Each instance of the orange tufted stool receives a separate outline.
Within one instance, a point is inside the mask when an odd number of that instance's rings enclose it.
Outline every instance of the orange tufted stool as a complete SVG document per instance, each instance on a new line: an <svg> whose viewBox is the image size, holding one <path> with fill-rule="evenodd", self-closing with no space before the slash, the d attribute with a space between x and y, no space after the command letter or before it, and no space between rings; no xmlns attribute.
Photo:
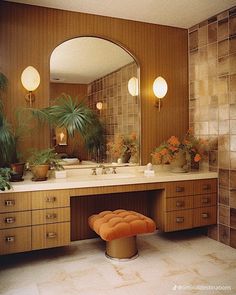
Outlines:
<svg viewBox="0 0 236 295"><path fill-rule="evenodd" d="M94 230L102 239L106 241L106 256L110 258L123 259L129 259L138 257L138 252L136 244L136 234L150 233L156 230L156 226L153 220L139 213L134 211L129 211L120 209L113 211L104 211L98 214L93 215L89 217L88 221L90 228Z"/></svg>

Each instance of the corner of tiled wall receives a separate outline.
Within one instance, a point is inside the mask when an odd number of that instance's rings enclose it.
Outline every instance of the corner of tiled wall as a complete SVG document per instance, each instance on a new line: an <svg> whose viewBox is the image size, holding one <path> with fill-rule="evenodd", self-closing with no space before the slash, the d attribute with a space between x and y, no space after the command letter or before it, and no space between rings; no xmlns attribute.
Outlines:
<svg viewBox="0 0 236 295"><path fill-rule="evenodd" d="M236 248L236 6L228 10L223 12L189 29L189 87L190 91L189 96L189 122L196 135L208 138L212 144L209 154L209 166L210 170L219 172L218 203L218 220L217 225L209 228L208 233L209 237Z"/></svg>

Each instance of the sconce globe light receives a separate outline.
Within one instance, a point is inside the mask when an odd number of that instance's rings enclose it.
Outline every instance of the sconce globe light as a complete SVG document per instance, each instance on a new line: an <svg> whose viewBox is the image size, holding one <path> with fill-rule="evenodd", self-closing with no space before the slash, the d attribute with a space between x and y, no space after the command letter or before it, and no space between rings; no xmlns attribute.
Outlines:
<svg viewBox="0 0 236 295"><path fill-rule="evenodd" d="M38 87L40 83L40 76L37 70L32 66L29 66L23 70L21 77L21 81L23 86L29 93L25 97L28 103L29 101L30 105L30 106L35 99L34 94L33 96L32 91L36 90Z"/></svg>
<svg viewBox="0 0 236 295"><path fill-rule="evenodd" d="M101 111L103 107L103 103L101 102L97 102L96 107L99 111Z"/></svg>
<svg viewBox="0 0 236 295"><path fill-rule="evenodd" d="M153 91L155 95L158 99L158 103L156 105L159 109L160 112L161 102L161 100L166 94L168 90L168 86L166 80L162 77L160 76L156 78L153 84Z"/></svg>
<svg viewBox="0 0 236 295"><path fill-rule="evenodd" d="M128 84L128 90L130 94L130 95L135 96L139 95L138 94L138 79L135 77L133 77L129 79Z"/></svg>

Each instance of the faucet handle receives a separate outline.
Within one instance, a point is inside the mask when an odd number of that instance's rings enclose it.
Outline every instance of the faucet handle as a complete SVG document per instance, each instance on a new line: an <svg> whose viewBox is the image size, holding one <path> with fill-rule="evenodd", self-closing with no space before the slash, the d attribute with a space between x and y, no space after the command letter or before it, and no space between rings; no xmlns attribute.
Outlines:
<svg viewBox="0 0 236 295"><path fill-rule="evenodd" d="M113 168L112 173L113 174L117 174L116 169L116 167L111 167Z"/></svg>
<svg viewBox="0 0 236 295"><path fill-rule="evenodd" d="M97 175L96 170L96 168L92 168L92 175Z"/></svg>

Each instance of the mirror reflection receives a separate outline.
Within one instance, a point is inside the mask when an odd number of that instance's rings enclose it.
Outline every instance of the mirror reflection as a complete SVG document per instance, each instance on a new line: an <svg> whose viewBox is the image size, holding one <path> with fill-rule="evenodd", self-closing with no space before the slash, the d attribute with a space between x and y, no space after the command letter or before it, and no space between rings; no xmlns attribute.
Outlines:
<svg viewBox="0 0 236 295"><path fill-rule="evenodd" d="M68 136L66 144L58 144L58 132L53 129L52 136L52 145L56 147L56 151L66 158L80 159L80 164L87 163L98 162L139 163L140 159L139 154L140 130L140 110L139 97L137 92L138 88L138 67L136 62L130 54L119 46L107 40L95 37L79 37L67 41L56 47L52 53L50 60L50 103L52 106L54 102L63 92L68 95L81 101L85 99L85 103L96 113L104 128L104 148L88 149L88 145L84 143L83 139L79 134L75 134L72 138ZM128 92L131 86L132 91Z"/></svg>

